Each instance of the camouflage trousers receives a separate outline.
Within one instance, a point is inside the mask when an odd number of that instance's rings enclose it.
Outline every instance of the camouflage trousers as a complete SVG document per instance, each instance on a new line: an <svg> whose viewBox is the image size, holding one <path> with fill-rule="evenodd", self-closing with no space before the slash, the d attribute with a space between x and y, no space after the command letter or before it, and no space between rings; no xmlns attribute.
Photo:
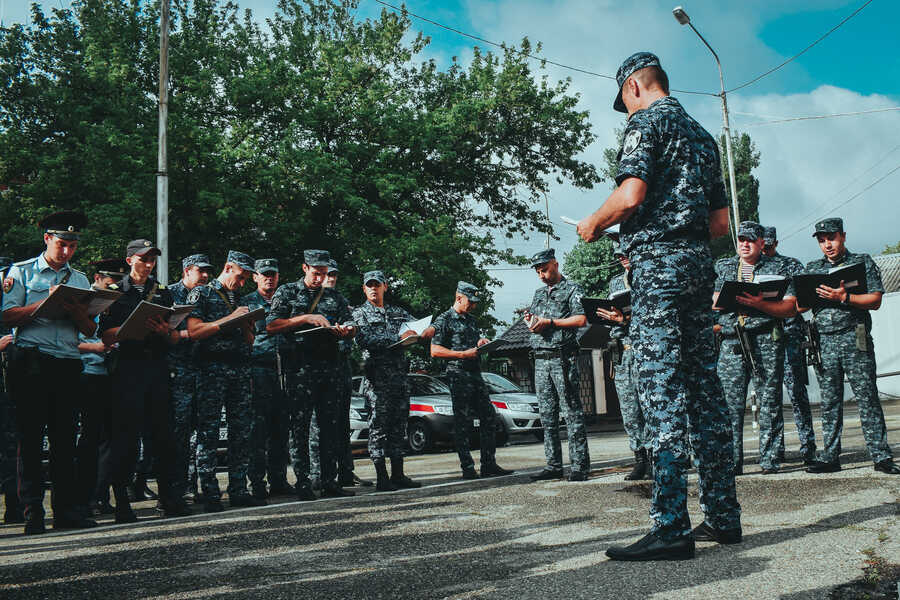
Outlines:
<svg viewBox="0 0 900 600"><path fill-rule="evenodd" d="M192 433L196 428L197 415L196 408L197 380L199 375L196 367L192 364L187 364L177 361L169 361L169 367L171 375L171 397L177 476L174 486L177 492L183 495L188 490L188 483L192 470L196 471L196 446L192 447L191 441Z"/></svg>
<svg viewBox="0 0 900 600"><path fill-rule="evenodd" d="M446 372L451 393L452 407L454 419L454 442L460 461L460 465L463 470L474 468L474 461L471 454L469 441L473 425L473 418L479 418L481 467L495 465L496 429L495 421L496 415L480 371L467 371L451 369Z"/></svg>
<svg viewBox="0 0 900 600"><path fill-rule="evenodd" d="M316 413L319 432L319 440L317 456L320 467L320 477L322 482L335 481L337 473L337 455L339 428L339 421L342 367L333 361L322 360L304 362L289 369L287 377L289 400L291 436L291 454L293 469L298 485L310 484L310 428L312 415Z"/></svg>
<svg viewBox="0 0 900 600"><path fill-rule="evenodd" d="M246 495L249 463L249 439L252 420L252 409L250 397L250 367L247 363L202 361L199 365L199 377L197 381L197 413L198 417L197 434L198 475L205 498L218 499L221 493L216 477L221 413L224 404L228 434L228 493L231 498Z"/></svg>
<svg viewBox="0 0 900 600"><path fill-rule="evenodd" d="M336 417L339 436L338 434L335 440L334 460L337 461L335 471L339 479L345 479L352 475L354 468L350 442L350 431L349 414L352 389L352 375L349 360L343 358L339 368L340 372L337 382L337 397L340 403ZM309 442L310 480L321 480L320 449L320 430L318 422L317 412L314 408L310 423ZM339 435L342 431L346 435Z"/></svg>
<svg viewBox="0 0 900 600"><path fill-rule="evenodd" d="M867 448L872 459L876 463L892 457L892 451L888 444L885 422L876 384L876 363L872 336L866 335L866 350L858 349L855 329L841 333L820 334L822 370L818 375L822 401L823 448L819 459L826 462L836 461L840 458L843 423L844 375L848 379L858 405L861 425Z"/></svg>
<svg viewBox="0 0 900 600"><path fill-rule="evenodd" d="M685 248L677 244L658 244L644 251L632 253L633 302L634 356L638 370L638 394L641 407L651 433L654 481L650 511L653 532L666 541L689 535L691 528L687 508L687 471L689 467L689 442L698 459L700 505L709 524L722 530L740 526L740 508L736 496L733 472L733 445L728 410L716 370L715 348L712 343L712 317L709 305L713 290L714 274L709 249Z"/></svg>
<svg viewBox="0 0 900 600"><path fill-rule="evenodd" d="M579 374L576 355L563 358L535 359L535 386L544 434L544 449L548 467L552 469L562 469L562 456L559 430L560 410L561 404L565 402L569 460L573 472L590 473L590 459L586 435L584 413L579 392Z"/></svg>
<svg viewBox="0 0 900 600"><path fill-rule="evenodd" d="M718 361L718 372L729 408L734 446L734 464L737 468L743 465L743 435L748 387L752 378L759 408L759 463L763 469L778 469L780 465L779 450L783 448L784 424L782 404L783 400L782 384L784 361L784 341L779 329L779 339L774 341L771 328L764 332L749 334L754 358L761 375L755 378L740 352L740 345L736 338L723 338Z"/></svg>
<svg viewBox="0 0 900 600"><path fill-rule="evenodd" d="M369 456L374 460L379 459L402 457L406 439L406 432L409 415L409 389L405 369L392 368L386 365L367 365L364 388L367 401L371 409L368 421L369 436L368 441Z"/></svg>
<svg viewBox="0 0 900 600"><path fill-rule="evenodd" d="M289 415L288 404L282 391L273 357L271 364L254 363L251 368L252 378L252 395L253 417L250 436L250 461L248 474L251 486L262 489L267 472L269 484L280 486L286 485L286 471L288 463L288 445Z"/></svg>
<svg viewBox="0 0 900 600"><path fill-rule="evenodd" d="M784 387L786 387L792 406L794 420L800 443L800 451L804 459L814 459L816 455L816 444L809 398L806 385L808 377L808 372L802 347L803 333L799 328L786 328L785 335Z"/></svg>
<svg viewBox="0 0 900 600"><path fill-rule="evenodd" d="M649 447L650 435L646 428L646 422L641 410L636 387L638 374L637 365L634 359L631 339L623 340L623 348L620 364L614 367L614 380L625 430L628 436L630 449L635 452L643 448Z"/></svg>

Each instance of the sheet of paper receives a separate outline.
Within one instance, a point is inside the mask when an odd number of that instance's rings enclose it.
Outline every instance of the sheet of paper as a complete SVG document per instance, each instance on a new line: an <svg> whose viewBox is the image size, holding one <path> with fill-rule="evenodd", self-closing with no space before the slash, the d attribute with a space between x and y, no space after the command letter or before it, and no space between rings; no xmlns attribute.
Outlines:
<svg viewBox="0 0 900 600"><path fill-rule="evenodd" d="M113 290L99 290L78 288L66 285L58 285L35 309L32 314L36 317L55 319L66 319L68 315L62 306L65 301L87 305L88 316L95 316L103 312L123 294Z"/></svg>
<svg viewBox="0 0 900 600"><path fill-rule="evenodd" d="M433 317L430 314L429 316L413 321L405 323L400 327L399 334L401 335L407 331L414 331L418 337L431 325Z"/></svg>
<svg viewBox="0 0 900 600"><path fill-rule="evenodd" d="M619 225L617 224L602 232L601 235L609 237L614 240L618 240L620 234L619 229ZM577 226L579 221L566 216L561 216L560 219L565 223L572 226Z"/></svg>
<svg viewBox="0 0 900 600"><path fill-rule="evenodd" d="M261 307L239 316L225 318L227 319L219 325L219 329L226 329L240 325L247 322L254 322L264 317L265 317L265 309Z"/></svg>

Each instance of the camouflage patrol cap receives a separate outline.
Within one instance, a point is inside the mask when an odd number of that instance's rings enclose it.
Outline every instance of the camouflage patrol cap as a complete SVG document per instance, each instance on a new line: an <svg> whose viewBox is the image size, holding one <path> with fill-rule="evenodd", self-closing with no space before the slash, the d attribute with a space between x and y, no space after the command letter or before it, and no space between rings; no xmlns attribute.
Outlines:
<svg viewBox="0 0 900 600"><path fill-rule="evenodd" d="M182 266L183 270L188 268L191 266L196 266L201 269L208 269L212 268L212 264L206 254L199 253L197 254L193 254L187 257L182 260Z"/></svg>
<svg viewBox="0 0 900 600"><path fill-rule="evenodd" d="M626 59L619 68L616 75L616 79L618 86L618 92L613 105L615 111L626 113L627 109L622 99L622 88L628 77L638 70L653 66L661 67L658 57L650 52L639 52L632 55Z"/></svg>
<svg viewBox="0 0 900 600"><path fill-rule="evenodd" d="M338 263L333 259L329 259L328 264L328 269L327 273L329 274L339 272Z"/></svg>
<svg viewBox="0 0 900 600"><path fill-rule="evenodd" d="M53 235L61 239L69 241L75 241L79 239L81 230L85 228L87 224L87 217L82 213L78 211L71 211L67 210L50 214L39 221L39 226L43 229L45 233Z"/></svg>
<svg viewBox="0 0 900 600"><path fill-rule="evenodd" d="M256 272L261 274L273 272L278 274L279 268L278 260L274 258L257 259L254 265Z"/></svg>
<svg viewBox="0 0 900 600"><path fill-rule="evenodd" d="M329 252L324 250L306 249L308 250L304 250L304 264L314 267L321 266L328 267L331 259Z"/></svg>
<svg viewBox="0 0 900 600"><path fill-rule="evenodd" d="M386 283L387 280L383 272L379 270L374 270L366 272L363 276L363 283L364 285L373 280L379 283Z"/></svg>
<svg viewBox="0 0 900 600"><path fill-rule="evenodd" d="M555 250L552 248L548 248L540 251L534 254L531 259L531 267L534 268L547 263L555 259Z"/></svg>
<svg viewBox="0 0 900 600"><path fill-rule="evenodd" d="M614 257L625 256L625 254L619 242L614 242L613 247L613 253Z"/></svg>
<svg viewBox="0 0 900 600"><path fill-rule="evenodd" d="M241 268L241 269L255 273L256 271L254 267L254 260L247 254L239 251L230 250L227 255L226 262L234 264Z"/></svg>
<svg viewBox="0 0 900 600"><path fill-rule="evenodd" d="M0 270L4 270L11 266L14 262L12 258L4 256L0 256Z"/></svg>
<svg viewBox="0 0 900 600"><path fill-rule="evenodd" d="M744 237L753 241L763 238L764 228L758 223L751 221L744 221L740 223L738 231L738 237Z"/></svg>
<svg viewBox="0 0 900 600"><path fill-rule="evenodd" d="M763 237L765 245L769 246L775 244L777 241L777 234L776 227L763 227Z"/></svg>
<svg viewBox="0 0 900 600"><path fill-rule="evenodd" d="M462 294L466 296L470 301L474 302L478 302L481 300L478 296L479 291L477 287L472 284L463 281L459 281L457 287L457 292Z"/></svg>
<svg viewBox="0 0 900 600"><path fill-rule="evenodd" d="M815 224L815 230L813 234L813 237L820 233L843 233L844 231L842 218L833 217L821 220Z"/></svg>

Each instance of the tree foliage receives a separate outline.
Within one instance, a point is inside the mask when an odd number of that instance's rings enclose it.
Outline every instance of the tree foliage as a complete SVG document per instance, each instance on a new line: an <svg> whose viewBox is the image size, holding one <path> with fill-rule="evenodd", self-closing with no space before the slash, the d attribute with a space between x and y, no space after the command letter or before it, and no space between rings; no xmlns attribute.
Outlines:
<svg viewBox="0 0 900 600"><path fill-rule="evenodd" d="M281 0L265 31L233 2L221 0L173 0L170 40L169 152L171 272L179 272L179 257L204 250L220 265L228 248L282 259L285 280L298 273L303 248L328 248L342 266L342 288L354 301L362 300L357 275L375 267L389 272L394 293L416 311L434 311L447 305L459 278L481 286L500 283L488 277L487 266L521 259L495 245L494 235L510 237L547 232L539 202L553 180L588 189L600 179L594 167L575 158L594 140L586 112L576 110L578 96L569 92L569 80L553 83L532 68L524 55L535 51L528 39L498 55L477 49L467 68L454 61L446 70L418 58L430 40L412 31L409 19L386 9L377 19L356 19L357 0ZM77 258L81 261L121 254L127 239L155 236L155 204L159 7L149 0L75 0L72 10L54 10L48 15L34 5L30 25L0 29L0 66L6 81L0 88L0 181L10 186L0 201L4 224L0 244L5 253L23 258L35 254L39 244L35 221L53 209L79 207L92 221ZM492 306L489 292L481 310Z"/></svg>
<svg viewBox="0 0 900 600"><path fill-rule="evenodd" d="M748 133L734 133L732 137L732 150L734 158L736 184L740 217L741 221L754 221L759 222L759 181L751 172L760 165L760 153ZM712 241L711 248L714 257L732 256L735 252L734 242L730 234ZM732 198L728 170L728 164L724 133L718 137L722 166L722 173L731 212Z"/></svg>
<svg viewBox="0 0 900 600"><path fill-rule="evenodd" d="M564 270L566 276L578 283L584 295L594 297L604 297L608 296L609 281L623 270L613 255L613 243L609 238L604 237L595 242L587 243L579 240L573 248L565 255Z"/></svg>
<svg viewBox="0 0 900 600"><path fill-rule="evenodd" d="M887 245L881 253L883 255L896 253L900 253L900 242L893 245Z"/></svg>

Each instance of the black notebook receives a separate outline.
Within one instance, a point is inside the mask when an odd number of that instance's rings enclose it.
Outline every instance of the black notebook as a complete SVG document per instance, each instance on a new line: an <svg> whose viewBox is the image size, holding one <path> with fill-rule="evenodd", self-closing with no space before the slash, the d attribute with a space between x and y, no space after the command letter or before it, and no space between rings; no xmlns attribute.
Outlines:
<svg viewBox="0 0 900 600"><path fill-rule="evenodd" d="M848 292L854 294L863 294L868 292L867 285L865 262L861 262L850 265L831 269L828 273L808 274L799 274L794 276L794 284L797 297L798 305L804 308L821 308L838 307L841 303L822 299L815 291L818 286L823 285L833 288L839 288L842 280Z"/></svg>
<svg viewBox="0 0 900 600"><path fill-rule="evenodd" d="M753 309L737 302L736 298L744 293L755 295L761 295L765 301L778 301L782 300L789 284L789 279L780 276L766 275L759 275L754 282L725 281L720 291L714 307L725 312L748 312Z"/></svg>
<svg viewBox="0 0 900 600"><path fill-rule="evenodd" d="M595 314L598 308L609 311L613 308L617 308L625 315L630 314L632 300L630 291L625 290L611 295L609 298L597 298L583 297L581 301L586 316L589 323L618 324L618 323L603 319Z"/></svg>

